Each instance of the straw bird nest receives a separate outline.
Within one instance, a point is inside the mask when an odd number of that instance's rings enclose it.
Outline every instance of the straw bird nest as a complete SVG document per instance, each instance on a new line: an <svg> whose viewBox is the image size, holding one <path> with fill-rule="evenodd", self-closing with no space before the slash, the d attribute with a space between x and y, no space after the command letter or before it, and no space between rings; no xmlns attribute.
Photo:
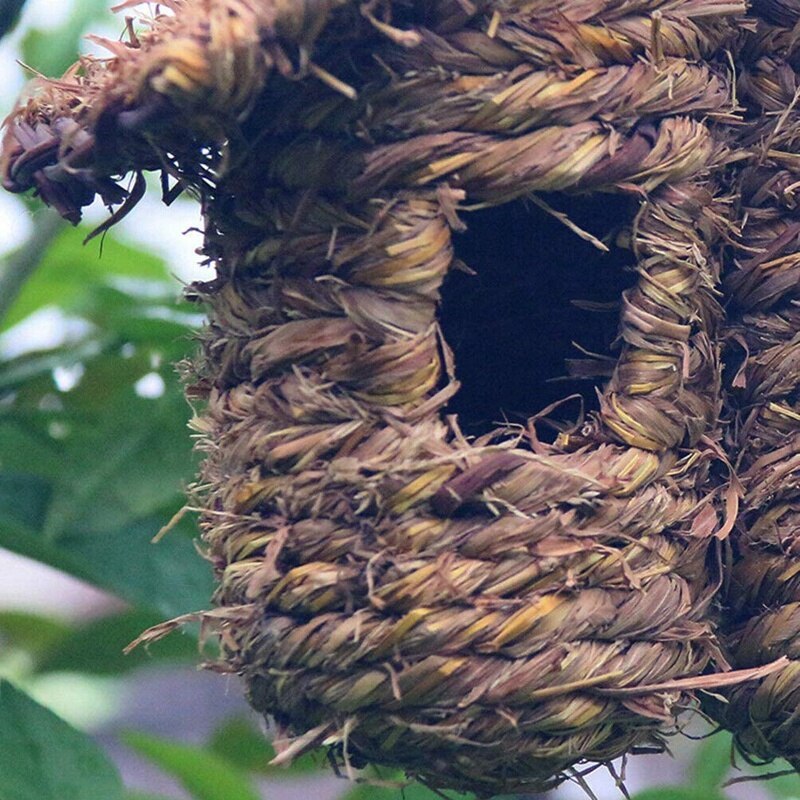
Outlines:
<svg viewBox="0 0 800 800"><path fill-rule="evenodd" d="M280 726L282 760L323 744L346 769L372 763L396 766L434 786L490 793L544 788L592 763L662 746L679 710L696 703L695 691L760 677L788 647L759 648L748 629L731 651L745 672L729 673L715 613L727 538L736 523L739 489L729 462L746 469L741 561L730 580L738 615L779 601L800 619L779 566L798 520L797 481L782 435L798 436L796 262L779 258L797 248L797 223L789 219L796 158L774 156L794 127L751 106L740 108L734 84L769 111L794 108L792 4L761 1L765 23L733 0L167 0L101 59L85 58L61 80L37 84L7 123L3 162L4 185L16 192L32 188L73 222L97 194L116 209L109 224L128 211L144 190L144 171L161 171L166 201L182 190L200 197L206 219L205 254L217 277L190 290L211 314L186 390L203 404L202 532L218 581L214 610L203 616L221 638L224 669L244 676L251 703ZM742 422L723 431L722 338L732 364L743 348L748 362L734 377L728 416ZM735 690L733 710L767 685L750 681ZM743 310L723 327L723 289ZM772 576L787 593L763 589Z"/></svg>
<svg viewBox="0 0 800 800"><path fill-rule="evenodd" d="M734 144L741 168L735 172L737 236L723 283L728 316L722 338L725 348L726 448L737 473L743 501L735 532L733 562L729 575L722 635L733 664L742 667L758 666L787 655L791 662L762 681L739 686L729 693L728 704L716 704L710 709L734 734L741 750L756 761L782 756L800 769L800 601L800 347L800 217L797 199L800 177L798 158L800 115L796 109L800 84L795 68L800 65L796 28L800 20L800 2L755 2L752 25L739 42L739 101L743 107L743 123L736 127Z"/></svg>

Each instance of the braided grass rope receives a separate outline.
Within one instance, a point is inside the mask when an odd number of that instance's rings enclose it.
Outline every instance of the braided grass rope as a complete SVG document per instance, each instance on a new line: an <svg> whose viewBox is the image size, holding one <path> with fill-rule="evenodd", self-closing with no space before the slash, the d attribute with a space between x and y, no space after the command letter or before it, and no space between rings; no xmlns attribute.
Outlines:
<svg viewBox="0 0 800 800"><path fill-rule="evenodd" d="M741 750L755 760L770 760L780 755L800 767L800 726L796 717L800 694L800 591L797 540L800 527L800 379L800 231L796 192L800 175L797 162L798 101L797 50L795 27L800 20L800 3L755 2L753 11L759 15L757 28L745 36L740 52L739 98L748 110L748 123L739 131L744 168L735 175L739 186L741 231L725 282L730 314L725 333L730 371L727 393L731 425L725 439L743 485L744 503L734 539L735 558L729 581L725 641L734 664L753 667L785 654L793 660L784 668L758 683L732 690L729 704L713 711L734 732Z"/></svg>
<svg viewBox="0 0 800 800"><path fill-rule="evenodd" d="M215 610L203 615L223 643L222 669L244 676L253 707L272 716L287 736L283 759L324 742L346 767L372 762L397 766L435 786L493 793L547 788L585 761L605 762L631 750L658 749L695 689L726 684L721 657L709 610L719 583L718 550L733 521L732 492L709 476L721 463L718 275L731 205L715 176L729 156L724 139L735 110L726 49L736 43L745 6L725 0L593 0L541 1L168 0L148 28L108 44L110 60L83 59L63 80L39 85L8 122L3 155L4 184L14 192L33 188L71 220L98 194L125 213L143 189L142 171L161 170L183 188L201 197L206 218L206 257L216 265L217 279L191 290L210 310L201 353L188 370L188 394L205 405L195 422L206 456L199 483L203 536L218 579ZM507 426L469 442L444 411L458 390L458 367L439 327L440 295L470 206L497 206L541 192L596 192L634 197L640 206L626 233L637 283L621 297L618 357L595 414L548 445L530 428ZM117 181L131 171L138 176L128 199Z"/></svg>

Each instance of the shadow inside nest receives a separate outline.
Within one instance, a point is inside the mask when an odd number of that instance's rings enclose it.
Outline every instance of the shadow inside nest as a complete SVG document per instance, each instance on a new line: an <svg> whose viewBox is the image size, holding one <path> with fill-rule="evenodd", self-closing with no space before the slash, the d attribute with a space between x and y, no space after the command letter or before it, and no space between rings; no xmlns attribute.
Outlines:
<svg viewBox="0 0 800 800"><path fill-rule="evenodd" d="M602 388L615 362L621 292L635 284L634 254L618 245L619 236L635 214L637 203L626 197L605 195L581 196L557 195L543 198L549 206L607 246L608 252L584 239L548 211L525 199L496 207L462 214L468 230L454 235L455 257L475 273L452 268L443 285L439 319L444 335L454 352L460 389L446 410L458 414L460 427L467 434L480 435L503 423L520 424L547 406L569 396L581 394L586 411L598 409L595 387ZM554 417L574 420L578 413L576 401L554 411Z"/></svg>

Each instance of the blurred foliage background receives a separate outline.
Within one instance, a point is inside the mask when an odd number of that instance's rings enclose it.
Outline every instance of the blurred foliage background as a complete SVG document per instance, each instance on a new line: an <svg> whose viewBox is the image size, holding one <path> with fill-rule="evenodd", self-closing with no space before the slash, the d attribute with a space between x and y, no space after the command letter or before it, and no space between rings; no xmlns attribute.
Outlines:
<svg viewBox="0 0 800 800"><path fill-rule="evenodd" d="M288 770L269 767L272 749L239 697L240 688L217 677L199 681L197 636L190 629L125 657L121 649L148 626L177 615L207 607L212 589L210 569L195 551L193 519L186 517L157 545L152 537L183 505L183 489L193 478L195 459L187 424L193 412L182 396L174 365L188 354L203 315L180 299L180 280L192 277L191 241L167 240L155 202L145 203L118 229L85 247L82 240L107 211L94 208L85 227L71 230L33 201L0 197L0 456L0 585L14 583L0 608L0 800L164 800L168 797L204 800L256 800L314 796L352 800L431 800L438 795L420 785L403 785L399 775L371 774L355 785L331 777L323 753L302 758ZM71 63L87 29L116 37L124 23L109 16L110 0L0 0L0 69L6 77L0 99L6 113L30 71L14 63L15 58L46 75L57 76ZM676 740L677 757L632 759L626 784L640 788L636 800L721 800L735 797L800 798L800 777L787 776L765 783L723 788L726 779L754 773L733 769L730 737L720 734L698 741ZM85 593L98 588L91 615L59 614L58 580L30 560L76 577ZM600 771L551 795L566 800L594 792L601 800L625 794L614 777ZM53 586L49 613L36 612L26 601L42 581ZM197 223L197 210L179 201L170 218Z"/></svg>

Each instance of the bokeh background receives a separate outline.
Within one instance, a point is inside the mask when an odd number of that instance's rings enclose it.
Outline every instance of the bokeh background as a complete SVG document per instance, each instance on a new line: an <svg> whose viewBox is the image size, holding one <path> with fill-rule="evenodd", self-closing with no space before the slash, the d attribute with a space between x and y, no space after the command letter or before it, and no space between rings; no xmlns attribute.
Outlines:
<svg viewBox="0 0 800 800"><path fill-rule="evenodd" d="M182 197L165 213L155 190L112 232L84 246L83 238L109 214L101 205L88 209L83 226L72 230L35 202L0 192L0 681L0 800L166 800L241 800L345 797L349 800L432 800L437 796L426 788L356 785L332 775L322 755L303 759L288 770L269 767L271 749L263 735L264 723L247 710L237 680L198 670L197 631L190 628L126 657L121 649L146 627L180 614L208 607L212 586L209 568L195 551L193 519L188 515L156 545L151 538L183 505L183 488L192 482L195 462L188 422L193 412L182 396L174 365L193 350L193 333L203 322L202 310L181 301L181 285L212 277L195 252L201 241L199 209ZM8 114L27 80L38 73L57 77L73 60L76 52L102 52L83 37L88 30L116 40L125 24L121 15L111 15L112 0L0 0L0 28L8 32L0 43L0 115ZM698 717L689 724L690 737L676 737L672 755L637 757L616 768L636 800L721 800L725 798L800 798L800 779L794 777L723 787L725 780L759 771L733 768L730 739L724 734L706 738L711 729ZM550 794L553 799L622 797L626 790L611 772L599 770Z"/></svg>

